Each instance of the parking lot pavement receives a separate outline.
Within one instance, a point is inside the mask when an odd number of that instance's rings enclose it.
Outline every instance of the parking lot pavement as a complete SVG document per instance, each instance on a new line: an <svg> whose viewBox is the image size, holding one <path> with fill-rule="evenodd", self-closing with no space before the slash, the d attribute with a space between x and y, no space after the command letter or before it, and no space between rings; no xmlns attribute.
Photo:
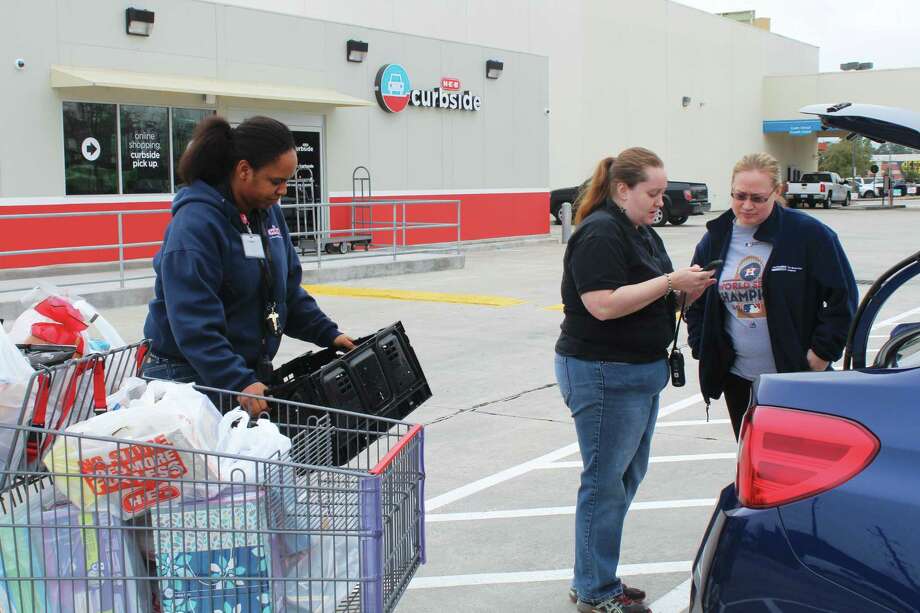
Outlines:
<svg viewBox="0 0 920 613"><path fill-rule="evenodd" d="M404 322L435 396L409 418L426 425L428 565L422 567L399 607L399 611L503 611L574 612L566 594L573 560L574 505L579 472L574 429L554 382L552 357L562 313L546 308L559 303L562 245L540 244L505 250L469 252L464 270L338 283L350 287L502 297L514 300L507 306L341 295L318 297L321 306L351 335L363 335L398 320ZM696 364L686 351L688 386L664 389L649 473L627 518L620 567L626 582L647 589L655 613L680 612L688 603L690 567L718 492L734 478L735 441L722 402L713 403L709 423L696 384ZM810 212L838 231L864 293L879 272L918 249L912 228L920 222L919 209L889 211L818 210ZM911 286L879 316L869 348L878 349L893 326L902 321L920 321L920 289ZM676 265L686 265L709 217L693 217L686 225L659 230ZM141 338L145 307L132 307L105 312L128 339ZM310 348L306 343L285 339L277 364Z"/></svg>

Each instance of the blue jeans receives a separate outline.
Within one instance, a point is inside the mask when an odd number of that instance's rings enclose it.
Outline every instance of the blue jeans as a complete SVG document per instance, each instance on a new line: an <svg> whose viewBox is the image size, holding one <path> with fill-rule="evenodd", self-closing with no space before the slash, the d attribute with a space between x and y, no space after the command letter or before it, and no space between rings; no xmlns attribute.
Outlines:
<svg viewBox="0 0 920 613"><path fill-rule="evenodd" d="M187 362L174 360L156 355L150 352L142 368L141 374L146 378L168 380L182 383L195 382L199 381L199 377L196 371Z"/></svg>
<svg viewBox="0 0 920 613"><path fill-rule="evenodd" d="M597 604L621 593L624 589L617 573L624 520L637 489L647 470L651 442L659 407L659 394L669 381L669 370L665 359L645 364L633 364L582 360L556 354L555 372L563 398L574 419L583 465L576 509L576 541L573 585L582 601Z"/></svg>

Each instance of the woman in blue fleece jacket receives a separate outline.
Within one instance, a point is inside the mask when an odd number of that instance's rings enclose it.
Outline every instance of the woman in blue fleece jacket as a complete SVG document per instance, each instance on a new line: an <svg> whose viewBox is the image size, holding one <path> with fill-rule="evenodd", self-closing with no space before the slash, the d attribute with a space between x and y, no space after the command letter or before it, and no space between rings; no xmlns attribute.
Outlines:
<svg viewBox="0 0 920 613"><path fill-rule="evenodd" d="M145 376L182 381L194 381L205 386L264 396L271 359L276 355L282 334L330 348L353 349L353 341L326 316L301 286L302 270L278 203L297 164L293 138L287 126L269 117L251 117L234 129L223 117L211 116L200 123L179 163L179 175L187 185L174 196L172 218L153 264L156 273L155 292L144 328L145 336L151 340L151 353L143 371ZM241 405L253 415L268 409L264 400L241 397Z"/></svg>
<svg viewBox="0 0 920 613"><path fill-rule="evenodd" d="M767 153L748 154L737 163L732 173L732 209L707 224L707 232L697 246L692 263L704 266L714 260L724 260L716 275L718 283L707 290L703 298L693 303L686 312L689 343L694 357L699 360L700 387L706 403L724 393L735 436L739 436L743 417L748 407L753 382L760 374L824 370L841 357L857 304L858 293L853 273L836 233L807 213L784 208L777 200L782 185L778 162Z"/></svg>

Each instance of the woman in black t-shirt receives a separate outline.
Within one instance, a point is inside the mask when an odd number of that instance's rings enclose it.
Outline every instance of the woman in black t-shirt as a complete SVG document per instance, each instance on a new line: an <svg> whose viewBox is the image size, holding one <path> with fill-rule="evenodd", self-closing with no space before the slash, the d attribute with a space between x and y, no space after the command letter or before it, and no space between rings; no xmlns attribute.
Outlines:
<svg viewBox="0 0 920 613"><path fill-rule="evenodd" d="M562 289L565 317L556 347L555 370L563 398L573 416L584 466L576 506L576 549L573 585L570 594L581 613L617 611L643 613L650 610L641 603L646 594L641 590L624 586L616 575L624 517L648 466L650 445L658 410L659 394L668 381L667 347L674 335L676 292L683 292L689 304L713 283L711 272L702 271L699 266L674 271L661 239L649 226L662 203L667 180L661 159L648 149L632 148L600 162L579 205L576 222L580 223L565 252Z"/></svg>

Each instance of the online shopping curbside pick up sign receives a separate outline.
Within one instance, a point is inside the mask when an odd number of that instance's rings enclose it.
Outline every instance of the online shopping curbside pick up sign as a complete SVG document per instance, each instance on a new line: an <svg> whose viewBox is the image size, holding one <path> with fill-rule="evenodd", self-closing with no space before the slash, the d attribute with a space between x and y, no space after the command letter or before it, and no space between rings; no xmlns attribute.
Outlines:
<svg viewBox="0 0 920 613"><path fill-rule="evenodd" d="M375 90L378 103L384 111L391 113L401 112L408 106L465 111L478 111L481 107L481 98L466 91L460 91L460 80L452 78L442 78L442 87L435 87L429 90L411 89L409 76L404 67L398 64L386 64L378 70L375 81Z"/></svg>

